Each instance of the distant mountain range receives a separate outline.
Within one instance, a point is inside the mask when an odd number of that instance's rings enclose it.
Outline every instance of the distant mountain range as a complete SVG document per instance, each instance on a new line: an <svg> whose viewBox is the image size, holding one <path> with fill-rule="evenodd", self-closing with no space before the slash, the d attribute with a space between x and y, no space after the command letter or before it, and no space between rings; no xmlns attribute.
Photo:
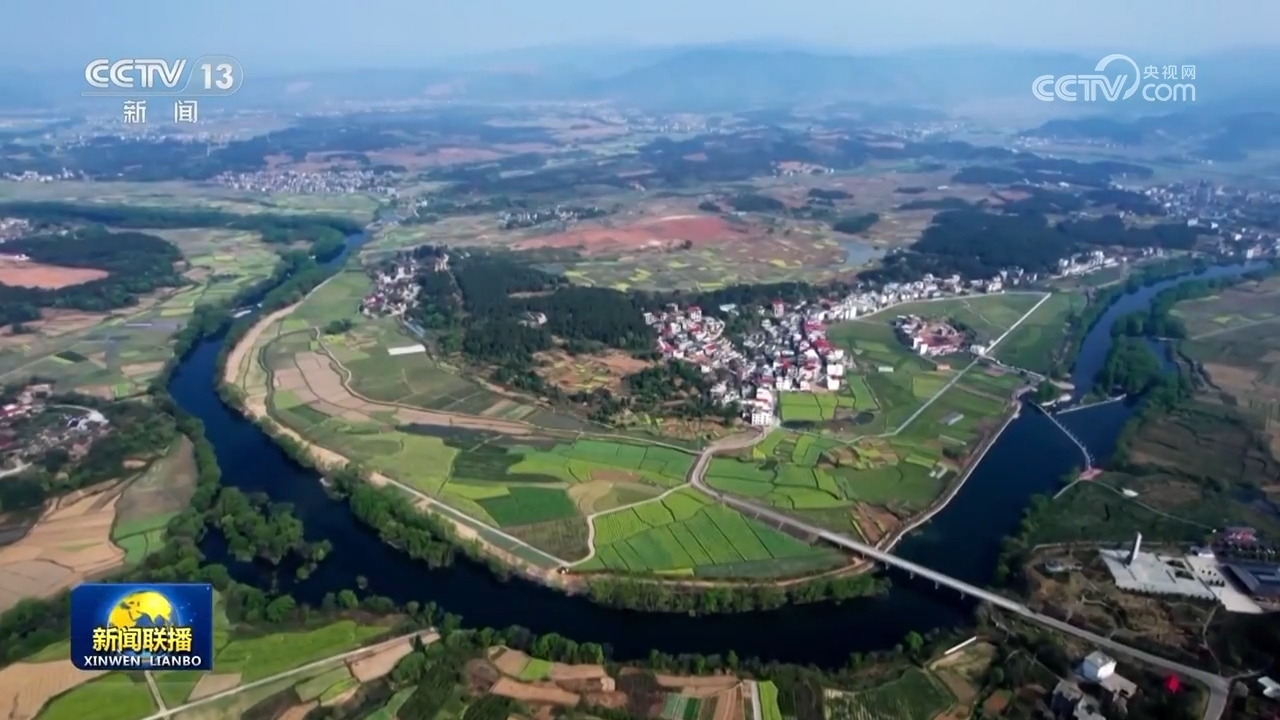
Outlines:
<svg viewBox="0 0 1280 720"><path fill-rule="evenodd" d="M1252 152L1280 149L1280 113L1271 111L1229 112L1207 108L1195 108L1185 111L1125 120L1103 117L1052 120L1021 134L1030 137L1053 138L1069 140L1093 140L1137 147L1144 146L1173 150L1177 148L1187 149L1192 157L1203 160L1222 161L1242 161Z"/></svg>
<svg viewBox="0 0 1280 720"><path fill-rule="evenodd" d="M940 109L981 100L1025 97L1031 102L1031 82L1041 74L1090 73L1099 58L1064 52L970 48L952 48L885 55L855 55L816 51L783 43L740 43L727 45L661 48L592 46L537 48L456 59L420 69L358 69L250 77L235 102L255 106L313 106L350 101L400 100L426 97L468 103L585 100L606 100L637 108L659 110L722 111L846 101ZM1260 103L1267 97L1280 97L1280 80L1265 70L1280 61L1280 50L1235 50L1198 60L1197 104ZM0 70L0 102L6 107L50 106L79 98L80 78L43 78ZM1130 114L1148 113L1155 104L1133 101L1095 109Z"/></svg>

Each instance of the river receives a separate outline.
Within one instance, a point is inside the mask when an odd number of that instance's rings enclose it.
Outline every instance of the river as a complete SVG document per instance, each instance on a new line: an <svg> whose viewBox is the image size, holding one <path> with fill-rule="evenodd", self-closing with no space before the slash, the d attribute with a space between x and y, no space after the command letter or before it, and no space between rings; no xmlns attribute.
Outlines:
<svg viewBox="0 0 1280 720"><path fill-rule="evenodd" d="M344 503L326 496L316 473L291 462L260 429L220 402L215 386L215 365L222 338L202 341L180 364L169 387L179 406L200 418L222 469L223 482L248 492L265 492L273 501L290 503L304 522L309 540L329 539L334 549L307 580L289 584L295 597L314 604L327 592L356 587L358 577L366 578L368 591L400 601L436 602L442 609L460 614L469 626L523 626L537 633L554 632L573 639L607 644L617 659L639 659L655 649L670 653L722 653L732 649L743 657L828 666L843 664L851 652L887 649L901 642L908 632L967 625L973 605L952 592L893 574L893 588L885 596L732 615L694 616L613 610L517 578L500 582L485 567L461 558L453 567L432 570L385 544L355 520ZM991 582L1002 538L1014 530L1031 495L1056 490L1065 474L1084 463L1079 449L1040 412L1023 412L1004 432L951 503L929 523L905 539L895 550L906 558L979 585ZM1100 459L1111 453L1119 431L1134 411L1127 403L1113 403L1066 414L1060 418ZM1083 344L1077 377L1092 377L1109 347L1111 321L1149 301L1161 284L1124 298L1096 324ZM237 579L265 584L271 577L261 566L231 560L218 533L210 533L202 548L211 561L225 563Z"/></svg>

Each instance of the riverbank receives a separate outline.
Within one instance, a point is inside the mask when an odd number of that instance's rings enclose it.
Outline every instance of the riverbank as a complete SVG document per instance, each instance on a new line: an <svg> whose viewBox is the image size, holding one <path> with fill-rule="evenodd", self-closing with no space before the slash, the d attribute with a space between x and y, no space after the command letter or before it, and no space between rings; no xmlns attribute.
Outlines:
<svg viewBox="0 0 1280 720"><path fill-rule="evenodd" d="M263 493L276 503L288 503L306 524L309 539L331 541L333 550L308 578L296 580L267 568L234 562L218 533L208 533L200 546L210 562L226 564L235 579L265 587L279 581L300 602L318 605L326 594L357 586L399 602L437 603L443 609L464 614L468 625L502 627L517 624L538 633L609 643L618 659L645 657L655 648L668 653L722 653L732 647L740 656L833 667L846 663L850 652L863 653L895 647L908 634L971 626L974 605L953 593L937 591L932 584L893 574L893 586L883 595L735 613L690 615L670 612L636 612L620 610L516 576L506 580L484 565L462 557L447 567L431 568L389 545L356 518L348 504L326 493L317 474L298 464L258 426L217 397L222 374L216 359L231 353L217 337L203 341L184 358L169 387L178 404L201 419L223 469L224 483L247 493ZM1044 415L1025 412L1010 418L943 509L898 540L893 554L981 587L993 582L1002 543L1017 528L1031 497L1060 490L1063 475L1079 465L1079 450ZM1127 403L1112 403L1072 413L1060 419L1100 458L1107 457L1135 408ZM1105 355L1109 328L1100 323L1089 346Z"/></svg>
<svg viewBox="0 0 1280 720"><path fill-rule="evenodd" d="M984 439L978 451L967 464L961 476L923 513L895 532L888 543L879 548L885 551L890 551L912 532L918 529L933 519L936 515L944 510L960 492L991 449L1014 421L1021 417L1021 396L1026 390L1015 393L1013 410L1008 415L1000 427L988 437Z"/></svg>
<svg viewBox="0 0 1280 720"><path fill-rule="evenodd" d="M281 342L303 347L299 337L307 336L313 363L325 363L334 370L332 381L340 382L345 392L360 399L363 416L381 409L414 416L401 421L442 428L470 428L522 436L539 429L522 423L386 403L363 397L350 386L350 374L338 359L341 343L327 338L316 326L312 313L303 312L305 320L289 320L313 295L309 294L297 302L257 319L232 338L234 344L223 349L225 362L219 369L219 396L239 413L257 424L304 464L327 474L362 461L299 428L284 425L273 412L271 397L281 387L270 371L273 348ZM510 571L543 586L571 593L580 592L602 582L663 586L665 592L699 593L711 589L776 588L790 591L818 581L846 583L845 594L852 592L852 586L874 581L857 578L873 567L858 557L847 557L845 562L810 572L777 573L775 577L723 577L645 576L607 571L578 574L564 571L583 561L561 551L558 557L479 518L464 508L447 502L422 484L409 467L402 474L384 467L363 476L377 486L394 487L410 496L419 508L445 521L450 531L479 557L498 563L494 570L500 576ZM1017 402L1005 404L999 426L982 438L960 471L921 512L880 542L891 548L939 514L958 495L997 440L1018 415ZM907 420L908 424L957 383L976 362L958 374L927 401ZM1028 293L1040 299L1014 322L992 345L998 344L1050 297L1041 293ZM593 524L587 520L588 552L592 551ZM333 277L317 285L311 293L322 291ZM708 450L724 449L719 441Z"/></svg>
<svg viewBox="0 0 1280 720"><path fill-rule="evenodd" d="M266 329L289 318L305 301L305 297L298 302L258 319L228 351L218 380L221 387L235 389L230 395L237 401L231 405L244 416L261 426L268 435L276 435L288 438L305 452L312 468L321 473L330 472L351 464L350 458L319 445L271 417L268 406L270 388L261 394L244 392L236 383L250 370L245 364L256 362L253 352ZM581 583L575 583L570 576L546 569L524 560L485 537L485 530L500 534L499 530L487 528L483 530L457 516L462 514L432 497L381 473L369 472L368 477L373 484L384 487L393 486L413 496L422 509L431 511L448 524L461 542L472 544L484 555L500 562L505 566L535 582L568 591L581 590ZM508 536L507 540L523 544L519 539ZM322 282L312 292L324 286ZM268 373L267 382L273 382Z"/></svg>

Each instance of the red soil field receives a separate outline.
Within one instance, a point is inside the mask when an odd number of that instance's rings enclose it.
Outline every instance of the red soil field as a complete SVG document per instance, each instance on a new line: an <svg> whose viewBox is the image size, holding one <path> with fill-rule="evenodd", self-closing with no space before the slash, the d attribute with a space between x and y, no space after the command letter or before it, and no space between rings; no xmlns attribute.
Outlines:
<svg viewBox="0 0 1280 720"><path fill-rule="evenodd" d="M29 261L0 260L0 284L22 287L35 288L56 289L100 279L107 277L108 273L101 270L86 268L74 268L43 264Z"/></svg>
<svg viewBox="0 0 1280 720"><path fill-rule="evenodd" d="M580 248L588 255L607 251L628 250L661 249L687 240L696 246L748 238L747 229L731 224L721 217L687 215L675 216L636 223L618 228L587 226L561 233L524 240L516 244L516 249L557 248Z"/></svg>

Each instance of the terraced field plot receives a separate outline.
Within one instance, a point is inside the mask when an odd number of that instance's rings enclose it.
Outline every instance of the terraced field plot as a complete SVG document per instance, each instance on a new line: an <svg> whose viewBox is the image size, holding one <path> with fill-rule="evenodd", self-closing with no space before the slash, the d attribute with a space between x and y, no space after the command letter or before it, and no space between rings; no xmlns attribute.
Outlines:
<svg viewBox="0 0 1280 720"><path fill-rule="evenodd" d="M824 703L826 717L832 720L931 720L954 704L955 699L943 684L921 669L913 668L896 680L867 691L847 692L827 689Z"/></svg>
<svg viewBox="0 0 1280 720"><path fill-rule="evenodd" d="M713 501L693 489L683 489L664 498L594 518L596 556L576 568L581 571L606 570L679 576L719 577L775 577L801 574L842 564L843 559L836 551L818 547L750 519Z"/></svg>

